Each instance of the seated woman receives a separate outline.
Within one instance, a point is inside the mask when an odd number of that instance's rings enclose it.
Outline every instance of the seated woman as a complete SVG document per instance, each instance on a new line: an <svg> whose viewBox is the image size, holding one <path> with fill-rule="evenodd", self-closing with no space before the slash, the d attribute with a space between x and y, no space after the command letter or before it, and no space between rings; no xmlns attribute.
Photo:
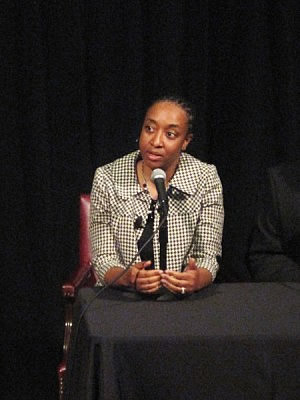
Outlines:
<svg viewBox="0 0 300 400"><path fill-rule="evenodd" d="M165 97L155 101L147 110L139 138L139 149L96 170L91 196L91 207L90 228L92 248L92 263L99 276L99 284L105 285L110 284L134 288L139 292L150 294L156 293L163 287L176 294L192 293L212 283L218 270L218 260L221 256L221 244L224 214L223 207L222 186L215 167L205 163L184 152L193 138L192 129L193 114L187 103L180 99L171 97ZM156 186L151 180L152 171L158 167L166 172L165 184L167 192L168 204L166 257L164 261L160 256L160 242L159 237L163 232L156 232L161 216ZM154 236L137 257L133 265L129 266L136 253L151 236L154 231Z"/></svg>

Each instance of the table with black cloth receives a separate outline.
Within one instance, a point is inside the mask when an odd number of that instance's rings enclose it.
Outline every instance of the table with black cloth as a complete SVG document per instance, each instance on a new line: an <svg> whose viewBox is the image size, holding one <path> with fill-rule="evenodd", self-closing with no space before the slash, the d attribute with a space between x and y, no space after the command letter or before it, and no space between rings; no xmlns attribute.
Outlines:
<svg viewBox="0 0 300 400"><path fill-rule="evenodd" d="M229 283L215 284L182 300L171 297L162 301L144 298L136 294L108 288L93 301L82 317L77 334L77 322L82 311L100 288L81 289L75 305L75 319L68 362L68 373L66 383L67 400L151 400L194 400L198 399L217 400L279 400L300 400L300 318L300 283Z"/></svg>

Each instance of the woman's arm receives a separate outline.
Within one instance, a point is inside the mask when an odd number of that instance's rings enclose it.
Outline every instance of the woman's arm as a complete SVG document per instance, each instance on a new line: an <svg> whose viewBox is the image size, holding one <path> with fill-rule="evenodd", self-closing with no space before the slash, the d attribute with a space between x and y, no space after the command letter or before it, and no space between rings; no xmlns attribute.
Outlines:
<svg viewBox="0 0 300 400"><path fill-rule="evenodd" d="M206 182L202 199L202 208L200 218L195 230L191 252L191 256L195 259L196 264L198 268L202 268L208 270L212 276L212 280L214 280L219 267L218 261L221 257L222 253L222 238L224 218L223 196L222 185L216 169L212 164L211 166L211 170Z"/></svg>
<svg viewBox="0 0 300 400"><path fill-rule="evenodd" d="M192 244L191 255L184 272L166 271L162 276L162 284L170 290L176 293L181 293L182 287L187 292L193 292L202 288L212 283L216 275L219 266L217 260L221 257L222 249L222 236L224 217L222 185L216 170L215 166L210 166L211 170L206 182L202 197L202 205L201 214L196 226Z"/></svg>
<svg viewBox="0 0 300 400"><path fill-rule="evenodd" d="M124 273L126 267L120 259L115 248L115 238L113 234L111 224L112 209L110 201L113 195L113 184L100 168L96 171L91 194L90 231L92 254L92 263L96 271L99 278L99 282L103 285L110 284L127 287L133 287L140 291L149 293L155 291L160 284L160 276L158 271L146 271L145 268L151 265L151 261L142 262L136 263ZM137 277L142 270L144 270L139 277L139 283L136 284Z"/></svg>
<svg viewBox="0 0 300 400"><path fill-rule="evenodd" d="M98 168L95 173L91 195L90 224L90 233L92 257L92 263L97 273L101 285L106 283L105 277L108 271L112 268L115 273L114 277L116 277L116 271L122 272L125 267L119 258L115 248L115 241L111 224L111 212L110 192L113 188L113 184L105 174L101 168ZM123 284L124 279L122 281Z"/></svg>

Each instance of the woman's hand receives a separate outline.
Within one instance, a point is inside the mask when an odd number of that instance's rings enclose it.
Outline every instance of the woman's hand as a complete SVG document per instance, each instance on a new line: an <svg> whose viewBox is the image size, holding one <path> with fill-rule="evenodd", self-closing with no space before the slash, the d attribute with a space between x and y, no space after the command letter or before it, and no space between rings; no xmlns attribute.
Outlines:
<svg viewBox="0 0 300 400"><path fill-rule="evenodd" d="M129 287L131 287L135 288L136 284L136 280L138 275L140 271L147 267L151 266L151 261L147 261L145 262L141 262L137 263L132 266L124 273L124 268L118 267L113 267L108 270L105 275L104 279L106 284L110 284L114 281L114 285ZM118 279L118 275L119 276L121 277ZM116 281L114 280L116 279L118 280Z"/></svg>
<svg viewBox="0 0 300 400"><path fill-rule="evenodd" d="M135 288L137 291L150 294L156 292L161 286L161 277L162 271L156 270L148 270L144 269L151 265L151 261L143 261L135 264L123 275L114 283L116 285ZM108 285L115 280L124 270L123 268L119 267L113 267L107 271L105 277L105 281Z"/></svg>
<svg viewBox="0 0 300 400"><path fill-rule="evenodd" d="M162 271L158 270L147 270L143 268L144 269L139 269L137 274L136 276L135 287L137 291L149 294L154 293L162 286L161 281ZM151 265L151 261L150 264L148 265Z"/></svg>
<svg viewBox="0 0 300 400"><path fill-rule="evenodd" d="M184 272L177 272L168 270L163 272L161 276L162 277L161 282L162 285L172 292L176 294L181 294L192 293L212 283L212 276L210 272L205 268L197 268L196 262L194 258L190 258Z"/></svg>
<svg viewBox="0 0 300 400"><path fill-rule="evenodd" d="M143 261L133 265L127 272L124 276L125 284L126 286L130 286L131 287L136 288L137 278L140 272L144 270L144 268L148 267L151 265L151 261L149 261L143 262Z"/></svg>

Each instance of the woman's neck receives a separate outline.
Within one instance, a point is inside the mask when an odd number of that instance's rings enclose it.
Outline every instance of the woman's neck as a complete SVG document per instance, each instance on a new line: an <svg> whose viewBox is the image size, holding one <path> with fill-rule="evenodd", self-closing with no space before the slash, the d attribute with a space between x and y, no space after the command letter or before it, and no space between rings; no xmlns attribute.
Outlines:
<svg viewBox="0 0 300 400"><path fill-rule="evenodd" d="M151 179L152 169L148 167L147 166L144 162L143 160L138 160L136 168L138 181L143 190L149 193L152 199L156 200L158 196L155 184L153 183ZM166 172L166 181L165 183L167 189L169 182L172 178L175 173L177 168L178 163L177 165L173 167L168 169Z"/></svg>
<svg viewBox="0 0 300 400"><path fill-rule="evenodd" d="M142 159L141 161L141 167L143 178L148 182L150 181L151 183L151 177L153 170L146 165ZM173 165L168 168L165 170L166 176L166 181L165 183L167 187L168 185L175 173L177 169L178 163L179 165L179 159L177 164L173 166Z"/></svg>

